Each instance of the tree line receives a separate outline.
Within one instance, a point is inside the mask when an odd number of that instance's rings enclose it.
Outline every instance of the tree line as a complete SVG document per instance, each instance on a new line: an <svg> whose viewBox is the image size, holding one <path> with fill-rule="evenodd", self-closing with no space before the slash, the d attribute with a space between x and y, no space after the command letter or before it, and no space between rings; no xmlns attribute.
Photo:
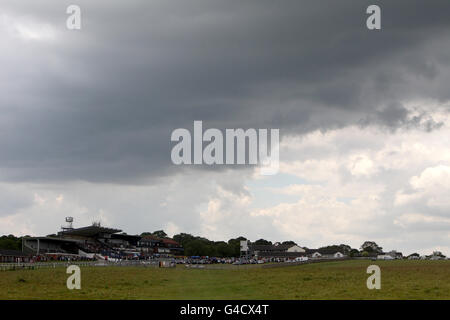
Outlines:
<svg viewBox="0 0 450 320"><path fill-rule="evenodd" d="M179 243L184 249L184 255L189 256L200 256L223 257L238 257L240 254L240 240L248 240L242 236L230 239L227 241L212 241L203 237L193 235L186 233L180 233L173 236L172 239ZM168 238L167 234L162 230L158 230L153 232L145 232L140 235L142 236L151 235L160 238Z"/></svg>
<svg viewBox="0 0 450 320"><path fill-rule="evenodd" d="M4 235L0 237L0 249L7 250L21 250L21 238L16 237L13 235Z"/></svg>
<svg viewBox="0 0 450 320"><path fill-rule="evenodd" d="M247 240L248 239L242 236L230 239L227 241L213 241L206 238L185 233L181 233L174 235L172 239L178 242L184 249L184 255L189 256L200 256L223 257L240 257L240 241ZM323 253L331 252L329 253L334 253L338 251L346 255L353 256L360 256L363 251L351 248L349 245L342 244L338 245L334 245L317 248ZM141 234L141 236L150 235L160 238L167 238L167 234L162 230L158 230L153 232L145 232ZM265 239L259 239L251 243L254 245L273 245L273 242ZM297 243L293 241L283 241L281 245L297 245ZM308 249L307 247L303 247L304 249Z"/></svg>
<svg viewBox="0 0 450 320"><path fill-rule="evenodd" d="M200 236L196 236L186 233L175 234L172 239L178 242L184 249L184 255L189 256L233 257L240 257L240 241L248 239L242 236L224 241L213 241ZM365 241L359 250L344 244L327 246L318 248L322 253L333 253L337 251L352 257L373 255L382 252L382 248L372 241ZM13 235L4 235L0 237L0 249L13 250L21 250L21 237L16 237ZM168 238L168 235L162 230L158 230L153 232L143 232L140 236L152 235L158 238ZM271 241L263 239L259 239L251 243L257 245L273 245ZM295 241L285 241L280 244L287 244L296 245ZM305 247L303 249L309 249Z"/></svg>

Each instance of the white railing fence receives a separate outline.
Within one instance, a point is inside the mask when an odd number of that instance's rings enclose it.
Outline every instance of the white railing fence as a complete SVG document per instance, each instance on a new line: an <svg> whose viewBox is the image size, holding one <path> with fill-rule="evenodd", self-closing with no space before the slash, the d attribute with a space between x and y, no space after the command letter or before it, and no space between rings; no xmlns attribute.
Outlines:
<svg viewBox="0 0 450 320"><path fill-rule="evenodd" d="M52 268L67 267L71 265L77 265L81 267L95 267L118 266L116 267L125 266L148 267L159 267L159 261L150 261L128 260L124 260L115 262L107 261L76 261L54 262L47 262L25 263L0 263L0 271L26 270L30 270L46 268Z"/></svg>

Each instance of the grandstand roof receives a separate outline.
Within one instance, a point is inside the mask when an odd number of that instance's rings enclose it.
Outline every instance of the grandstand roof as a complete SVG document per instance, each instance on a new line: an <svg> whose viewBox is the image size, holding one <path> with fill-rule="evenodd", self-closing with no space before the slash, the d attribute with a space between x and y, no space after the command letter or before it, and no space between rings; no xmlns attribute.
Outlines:
<svg viewBox="0 0 450 320"><path fill-rule="evenodd" d="M51 241L68 242L74 242L74 240L58 238L56 237L50 237L42 236L40 237L24 237L25 240L35 240L39 239L40 240Z"/></svg>
<svg viewBox="0 0 450 320"><path fill-rule="evenodd" d="M122 231L123 230L96 226L87 226L89 227L84 227L70 230L66 230L59 233L62 235L83 236L90 237L103 233L107 233L112 234L117 233Z"/></svg>
<svg viewBox="0 0 450 320"><path fill-rule="evenodd" d="M137 241L141 239L141 236L136 235L120 234L114 234L113 233L112 238L117 239L122 239L126 240Z"/></svg>

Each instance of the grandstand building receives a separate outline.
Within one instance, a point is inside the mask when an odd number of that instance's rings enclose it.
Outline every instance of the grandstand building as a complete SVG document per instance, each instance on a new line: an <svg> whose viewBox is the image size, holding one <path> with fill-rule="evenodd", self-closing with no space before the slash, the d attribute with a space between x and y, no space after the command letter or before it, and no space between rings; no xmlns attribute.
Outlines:
<svg viewBox="0 0 450 320"><path fill-rule="evenodd" d="M150 235L148 235L141 238L138 242L138 246L141 251L142 255L151 255L164 257L177 256L183 254L184 250L179 243L171 239L163 239Z"/></svg>
<svg viewBox="0 0 450 320"><path fill-rule="evenodd" d="M106 228L95 222L92 226L77 228L64 228L56 236L38 237L27 237L22 240L22 252L29 255L47 255L51 257L63 256L68 257L74 256L80 258L112 260L119 259L149 259L157 257L170 257L183 254L183 248L175 241L171 239L162 239L152 236L147 236L129 235L122 233L120 229Z"/></svg>
<svg viewBox="0 0 450 320"><path fill-rule="evenodd" d="M75 242L71 240L62 239L51 237L28 237L22 239L22 252L26 254L34 255L51 253L54 254L78 254L78 248Z"/></svg>

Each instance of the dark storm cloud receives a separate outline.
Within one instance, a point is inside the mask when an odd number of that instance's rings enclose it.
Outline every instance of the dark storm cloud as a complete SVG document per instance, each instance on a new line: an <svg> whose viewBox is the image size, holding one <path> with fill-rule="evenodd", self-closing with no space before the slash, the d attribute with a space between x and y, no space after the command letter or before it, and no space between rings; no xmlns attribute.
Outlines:
<svg viewBox="0 0 450 320"><path fill-rule="evenodd" d="M170 132L179 127L191 129L194 120L203 120L205 126L222 128L280 128L282 133L302 133L319 128L324 130L356 123L377 124L392 127L408 125L408 112L401 104L406 101L429 98L447 102L450 94L445 80L449 80L450 3L446 1L277 1L196 1L78 1L82 11L82 31L65 30L65 8L72 2L50 1L31 2L19 1L2 6L2 11L14 18L27 17L51 24L57 32L56 41L45 42L16 40L1 44L2 48L14 48L0 54L1 76L0 99L2 131L0 138L0 179L5 180L24 181L77 180L141 183L182 169L170 162ZM366 7L377 2L382 8L382 31L370 31L365 28Z"/></svg>
<svg viewBox="0 0 450 320"><path fill-rule="evenodd" d="M433 130L441 128L444 124L440 122L435 121L426 111L422 111L420 114L409 117L409 112L401 103L392 103L379 110L378 110L371 114L366 118L361 120L359 124L363 126L374 124L386 127L391 130L395 130L400 127L410 129L410 128L419 129L429 132Z"/></svg>

